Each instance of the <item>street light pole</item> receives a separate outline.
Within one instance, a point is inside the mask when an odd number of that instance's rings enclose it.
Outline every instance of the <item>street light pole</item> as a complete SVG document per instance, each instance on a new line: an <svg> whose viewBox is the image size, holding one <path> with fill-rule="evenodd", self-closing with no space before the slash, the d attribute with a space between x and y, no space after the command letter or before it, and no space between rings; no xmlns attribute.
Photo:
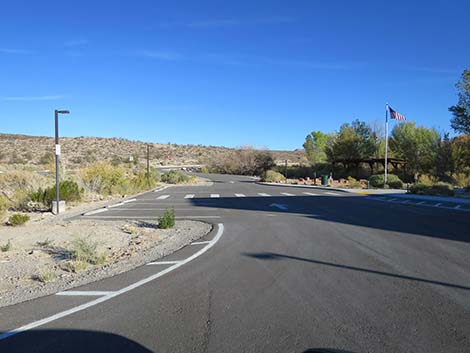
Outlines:
<svg viewBox="0 0 470 353"><path fill-rule="evenodd" d="M59 204L60 200L59 189L59 162L60 154L59 133L59 127L58 120L59 114L69 114L69 110L56 110L54 111L55 119L55 153L56 175L55 174L56 181L56 214L59 214Z"/></svg>

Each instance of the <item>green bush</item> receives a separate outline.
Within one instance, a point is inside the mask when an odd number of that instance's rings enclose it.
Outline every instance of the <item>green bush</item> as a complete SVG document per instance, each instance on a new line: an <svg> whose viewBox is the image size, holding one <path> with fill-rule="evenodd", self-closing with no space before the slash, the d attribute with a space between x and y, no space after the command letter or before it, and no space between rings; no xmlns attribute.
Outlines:
<svg viewBox="0 0 470 353"><path fill-rule="evenodd" d="M59 191L60 199L66 201L76 201L80 200L84 191L77 183L71 180L67 180L59 182ZM47 207L50 207L52 201L56 200L56 186L52 186L43 190L40 188L36 191L30 192L29 197L31 201L43 204Z"/></svg>
<svg viewBox="0 0 470 353"><path fill-rule="evenodd" d="M95 265L104 263L106 259L105 255L100 255L97 251L98 243L90 241L84 238L77 238L73 243L73 249L71 253L71 256L74 261L84 262Z"/></svg>
<svg viewBox="0 0 470 353"><path fill-rule="evenodd" d="M454 190L452 185L447 183L439 182L432 185L422 183L418 183L414 184L410 187L410 193L421 195L444 196L454 196Z"/></svg>
<svg viewBox="0 0 470 353"><path fill-rule="evenodd" d="M348 186L351 188L362 188L362 184L354 178L350 176L349 175L347 179L348 181Z"/></svg>
<svg viewBox="0 0 470 353"><path fill-rule="evenodd" d="M10 203L9 201L4 195L0 194L0 217L2 217L8 209L10 207Z"/></svg>
<svg viewBox="0 0 470 353"><path fill-rule="evenodd" d="M80 174L81 179L87 191L107 195L127 193L129 186L129 181L126 177L126 173L124 168L104 163L94 163L82 170Z"/></svg>
<svg viewBox="0 0 470 353"><path fill-rule="evenodd" d="M177 170L172 170L170 171L165 173L161 176L161 180L166 183L172 184L187 183L192 179L188 176L182 173L181 171Z"/></svg>
<svg viewBox="0 0 470 353"><path fill-rule="evenodd" d="M369 177L369 186L376 188L383 188L384 186L384 174L376 174ZM399 189L403 187L403 183L397 175L392 174L388 174L387 177L387 183L389 187Z"/></svg>
<svg viewBox="0 0 470 353"><path fill-rule="evenodd" d="M16 213L12 215L11 215L8 220L8 224L12 226L17 226L25 224L30 219L29 215L25 214Z"/></svg>
<svg viewBox="0 0 470 353"><path fill-rule="evenodd" d="M155 187L159 181L161 176L160 175L156 170L152 171L151 169L149 176L148 174L148 177L146 172L141 172L131 179L131 186L134 190L132 191L139 192L137 191L147 190Z"/></svg>
<svg viewBox="0 0 470 353"><path fill-rule="evenodd" d="M262 176L261 180L265 182L282 182L286 180L286 178L280 173L274 170L269 170L262 174Z"/></svg>
<svg viewBox="0 0 470 353"><path fill-rule="evenodd" d="M11 250L12 246L11 242L9 239L8 242L5 244L0 246L0 251L3 252L7 252Z"/></svg>
<svg viewBox="0 0 470 353"><path fill-rule="evenodd" d="M166 209L163 215L163 216L158 219L158 227L161 229L166 229L173 228L175 224L175 213L174 209Z"/></svg>

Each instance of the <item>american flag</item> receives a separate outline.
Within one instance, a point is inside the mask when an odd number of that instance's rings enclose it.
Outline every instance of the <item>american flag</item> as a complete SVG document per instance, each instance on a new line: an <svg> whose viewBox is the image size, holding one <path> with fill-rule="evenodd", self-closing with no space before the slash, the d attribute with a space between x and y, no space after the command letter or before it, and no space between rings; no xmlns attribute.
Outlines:
<svg viewBox="0 0 470 353"><path fill-rule="evenodd" d="M390 115L391 119L395 119L401 121L407 120L405 119L407 118L403 115L397 112L390 107L389 106Z"/></svg>

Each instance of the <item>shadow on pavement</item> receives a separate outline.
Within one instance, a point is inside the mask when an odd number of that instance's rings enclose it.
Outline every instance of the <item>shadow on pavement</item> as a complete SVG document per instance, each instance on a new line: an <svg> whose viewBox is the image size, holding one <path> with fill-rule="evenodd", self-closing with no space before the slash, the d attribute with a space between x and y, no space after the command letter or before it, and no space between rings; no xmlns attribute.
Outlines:
<svg viewBox="0 0 470 353"><path fill-rule="evenodd" d="M370 200L363 196L327 196L319 193L318 196L251 197L193 198L190 202L195 206L237 210L242 211L260 211L283 214L299 214L314 219L384 230L418 235L470 243L470 217L466 214L459 213L455 211L422 207L418 208L411 206L398 205ZM287 207L283 210L277 208L272 204L280 204Z"/></svg>
<svg viewBox="0 0 470 353"><path fill-rule="evenodd" d="M56 329L52 330L33 330L20 333L0 341L0 352L11 353L57 353L61 352L74 353L152 353L152 351L139 344L120 335L95 331Z"/></svg>
<svg viewBox="0 0 470 353"><path fill-rule="evenodd" d="M280 254L268 252L262 253L243 253L244 256L252 257L257 259L264 260L280 260L287 259L300 261L307 262L319 265L354 271L369 273L378 275L391 277L400 279L414 281L436 285L459 289L470 290L470 287L461 285L431 280L415 277L402 275L386 272L368 269L359 267L351 266L316 260L299 257Z"/></svg>
<svg viewBox="0 0 470 353"><path fill-rule="evenodd" d="M308 349L301 353L354 353L356 352L341 350L337 349L323 348L312 348Z"/></svg>

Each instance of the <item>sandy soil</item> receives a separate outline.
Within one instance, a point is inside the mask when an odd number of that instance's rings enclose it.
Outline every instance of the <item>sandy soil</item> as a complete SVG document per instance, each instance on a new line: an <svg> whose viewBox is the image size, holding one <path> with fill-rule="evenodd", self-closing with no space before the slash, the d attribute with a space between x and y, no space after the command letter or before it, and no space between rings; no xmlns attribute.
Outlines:
<svg viewBox="0 0 470 353"><path fill-rule="evenodd" d="M0 246L4 247L0 253L0 307L67 289L120 273L167 255L203 236L211 230L211 225L202 222L188 221L177 221L174 228L166 230L158 229L156 222L130 221L118 221L80 220L51 222L51 218L42 219L38 217L27 225L18 227L0 226ZM91 247L94 260L88 261L77 259L77 250L81 249L80 244ZM4 249L9 242L10 248Z"/></svg>

